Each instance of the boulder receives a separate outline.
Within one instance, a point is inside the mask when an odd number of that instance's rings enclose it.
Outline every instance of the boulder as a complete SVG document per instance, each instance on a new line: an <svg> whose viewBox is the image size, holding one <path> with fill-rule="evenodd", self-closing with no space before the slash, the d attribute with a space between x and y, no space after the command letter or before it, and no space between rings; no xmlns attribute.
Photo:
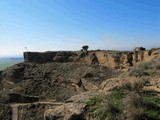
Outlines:
<svg viewBox="0 0 160 120"><path fill-rule="evenodd" d="M56 56L53 58L53 62L65 62L65 58L62 56Z"/></svg>

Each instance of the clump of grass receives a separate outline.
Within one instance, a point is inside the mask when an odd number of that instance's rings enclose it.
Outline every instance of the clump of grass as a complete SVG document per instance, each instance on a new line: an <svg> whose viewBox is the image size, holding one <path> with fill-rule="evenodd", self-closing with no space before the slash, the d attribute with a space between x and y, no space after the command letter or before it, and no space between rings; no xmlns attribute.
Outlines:
<svg viewBox="0 0 160 120"><path fill-rule="evenodd" d="M90 99L87 101L86 100L86 104L89 106L92 106L98 104L102 102L103 98L102 96L94 96L94 97Z"/></svg>
<svg viewBox="0 0 160 120"><path fill-rule="evenodd" d="M119 115L122 114L124 107L123 102L124 94L121 90L115 89L113 90L112 91L109 95L108 100L109 101L108 104L108 109L109 107L108 113L110 113L109 119L110 118L111 119L115 119L119 118Z"/></svg>
<svg viewBox="0 0 160 120"><path fill-rule="evenodd" d="M139 93L140 92L141 92L144 86L145 85L149 82L148 81L147 79L142 79L144 80L140 80L133 83L128 82L124 84L120 87L121 90L131 92L131 91L135 91Z"/></svg>
<svg viewBox="0 0 160 120"><path fill-rule="evenodd" d="M142 70L136 69L131 69L129 73L129 77L130 76L140 77L144 75L142 74L144 74Z"/></svg>
<svg viewBox="0 0 160 120"><path fill-rule="evenodd" d="M125 108L126 113L123 115L125 115L127 119L134 120L144 120L146 119L145 108L141 106L145 105L144 104L144 101L142 96L141 96L135 92L131 92L127 94L125 100L124 98Z"/></svg>
<svg viewBox="0 0 160 120"><path fill-rule="evenodd" d="M102 120L106 118L107 116L107 118L113 120L111 119L116 119L121 112L122 112L123 106L122 99L124 96L122 92L115 89L115 90L112 91L109 95L101 96L96 96L87 101L86 104L88 107L88 114L98 118L98 119Z"/></svg>
<svg viewBox="0 0 160 120"><path fill-rule="evenodd" d="M101 118L102 118L106 115L104 114L105 112L104 106L102 106L102 102L104 98L103 97L103 96L98 95L96 96L95 96L87 101L86 100L87 109L87 113L85 113L89 116L97 117L97 116Z"/></svg>
<svg viewBox="0 0 160 120"><path fill-rule="evenodd" d="M159 109L160 109L159 103L155 102L160 100L158 97L156 98L153 96L147 97L140 95L135 92L131 92L133 93L128 94L126 98L124 99L125 101L125 108L126 114L125 114L127 118L127 119L134 120L158 120L160 119L159 115L160 113Z"/></svg>
<svg viewBox="0 0 160 120"><path fill-rule="evenodd" d="M160 98L156 96L157 94L153 91L145 91L143 90L143 86L148 82L146 81L139 81L132 84L131 83L127 83L127 84L122 86L121 89L124 90L129 91L124 95L127 96L123 99L125 107L123 115L124 118L124 115L127 119L134 120L159 120L160 118L159 116L160 112L159 113L160 105Z"/></svg>

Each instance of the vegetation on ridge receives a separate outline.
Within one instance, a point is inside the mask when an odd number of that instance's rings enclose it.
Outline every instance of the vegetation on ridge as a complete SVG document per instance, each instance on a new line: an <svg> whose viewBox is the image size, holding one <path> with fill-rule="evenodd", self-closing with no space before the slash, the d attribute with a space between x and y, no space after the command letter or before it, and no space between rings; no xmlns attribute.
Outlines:
<svg viewBox="0 0 160 120"><path fill-rule="evenodd" d="M139 77L144 76L149 76L160 75L160 58L156 58L158 59L154 59L149 62L144 62L144 61L139 63L129 70L128 74L126 75L131 76Z"/></svg>
<svg viewBox="0 0 160 120"><path fill-rule="evenodd" d="M99 120L104 120L107 118L111 120L125 120L123 119L132 120L159 120L160 118L159 113L160 115L160 110L159 112L160 106L160 98L158 97L156 92L152 91L147 91L143 90L144 85L148 82L145 81L141 81L130 84L132 83L127 83L125 84L121 87L117 89L113 89L110 93L106 95L102 95L96 96L92 98L86 102L87 108L86 112L84 116L92 116L92 118L95 118Z"/></svg>

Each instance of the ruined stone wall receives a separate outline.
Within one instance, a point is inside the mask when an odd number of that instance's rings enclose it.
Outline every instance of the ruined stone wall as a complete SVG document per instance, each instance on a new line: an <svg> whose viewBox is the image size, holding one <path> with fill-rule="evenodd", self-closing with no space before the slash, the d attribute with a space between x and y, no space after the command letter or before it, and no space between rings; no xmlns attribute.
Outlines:
<svg viewBox="0 0 160 120"><path fill-rule="evenodd" d="M142 49L142 47L138 47L140 48L136 48L132 51L134 52L133 57L133 64L135 64L142 61L150 61L152 59L160 57L160 48L154 48L150 50L145 50L145 48Z"/></svg>
<svg viewBox="0 0 160 120"><path fill-rule="evenodd" d="M133 60L132 55L134 53L130 52L111 52L100 51L96 52L96 55L98 59L100 65L104 66L118 69L122 69L128 66L132 66L132 58Z"/></svg>
<svg viewBox="0 0 160 120"><path fill-rule="evenodd" d="M18 120L43 120L44 118L44 112L49 109L53 107L53 106L57 106L55 104L47 103L32 103L30 104L19 105L18 108Z"/></svg>
<svg viewBox="0 0 160 120"><path fill-rule="evenodd" d="M73 52L66 52L68 51L64 52L63 51L59 52L58 51L56 52L24 52L24 61L27 62L41 63L54 62L71 62L73 61L73 57L76 56L77 56L77 54Z"/></svg>
<svg viewBox="0 0 160 120"><path fill-rule="evenodd" d="M42 53L36 52L25 52L24 55L24 60L30 62L42 63L47 62L82 62L88 64L98 64L102 66L119 69L125 69L139 62L143 61L147 61L149 60L160 56L160 48L148 50L142 47L138 47L131 51L99 51L89 51L85 52L81 51L73 52L62 51L56 52L46 52Z"/></svg>
<svg viewBox="0 0 160 120"><path fill-rule="evenodd" d="M41 52L24 52L24 60L30 62L42 63L43 62L52 62L53 61L53 57L58 53L54 52L43 52L45 53Z"/></svg>

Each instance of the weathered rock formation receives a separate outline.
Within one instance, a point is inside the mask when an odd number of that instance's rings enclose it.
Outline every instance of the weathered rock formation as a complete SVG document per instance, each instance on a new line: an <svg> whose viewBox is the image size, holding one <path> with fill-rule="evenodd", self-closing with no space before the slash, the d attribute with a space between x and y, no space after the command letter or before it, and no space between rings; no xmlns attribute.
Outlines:
<svg viewBox="0 0 160 120"><path fill-rule="evenodd" d="M148 50L142 47L138 47L133 50L134 51L99 51L101 50L93 51L75 51L77 52L72 51L64 52L66 51L48 52L41 53L37 52L25 52L24 55L24 60L27 62L41 63L56 62L81 62L89 64L98 64L102 66L119 69L125 69L131 66L132 66L138 62L145 61L152 59L156 57L160 56L160 48L159 48Z"/></svg>
<svg viewBox="0 0 160 120"><path fill-rule="evenodd" d="M51 120L55 119L62 120L81 120L86 107L85 101L97 94L104 94L128 81L128 79L134 81L138 78L129 79L131 78L126 78L122 79L117 77L125 70L142 61L149 61L155 58L160 57L160 48L148 50L145 50L145 48L139 47L131 51L103 51L99 50L91 51L68 51L46 52L24 52L24 58L25 62L17 64L2 71L0 71L0 103L5 104L2 108L0 105L0 110L6 110L8 103L12 107L6 112L2 115L10 114L9 117L15 117L21 120L38 120L42 119L47 120ZM156 89L159 87L159 80L154 86L158 86ZM2 116L0 112L0 120ZM92 120L92 118L88 118L88 120Z"/></svg>

